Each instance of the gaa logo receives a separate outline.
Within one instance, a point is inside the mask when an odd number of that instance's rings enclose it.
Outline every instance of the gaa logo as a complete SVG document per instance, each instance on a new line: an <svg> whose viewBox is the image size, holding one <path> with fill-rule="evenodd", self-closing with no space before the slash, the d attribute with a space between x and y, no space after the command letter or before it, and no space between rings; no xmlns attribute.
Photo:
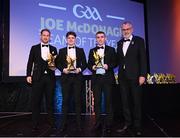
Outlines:
<svg viewBox="0 0 180 138"><path fill-rule="evenodd" d="M84 18L89 19L98 20L102 21L102 19L98 11L95 7L92 7L92 10L91 8L87 6L83 6L79 4L75 4L77 5L74 5L73 10L74 15L78 18Z"/></svg>

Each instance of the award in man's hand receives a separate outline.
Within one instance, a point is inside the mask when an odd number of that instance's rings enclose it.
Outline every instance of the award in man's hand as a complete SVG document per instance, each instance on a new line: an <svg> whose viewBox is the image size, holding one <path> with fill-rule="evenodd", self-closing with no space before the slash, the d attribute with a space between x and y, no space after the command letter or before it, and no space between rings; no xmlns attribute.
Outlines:
<svg viewBox="0 0 180 138"><path fill-rule="evenodd" d="M54 52L53 51L51 55L51 53L48 54L47 59L48 64L48 68L54 71L55 69L56 71L55 60L55 59L57 55L53 55Z"/></svg>
<svg viewBox="0 0 180 138"><path fill-rule="evenodd" d="M103 65L102 60L104 56L105 55L99 55L97 51L95 52L94 50L93 54L93 58L94 56L96 68L103 68Z"/></svg>
<svg viewBox="0 0 180 138"><path fill-rule="evenodd" d="M76 70L76 66L75 68L74 64L76 60L76 58L73 58L67 55L66 58L67 63L67 67L69 71L73 71Z"/></svg>

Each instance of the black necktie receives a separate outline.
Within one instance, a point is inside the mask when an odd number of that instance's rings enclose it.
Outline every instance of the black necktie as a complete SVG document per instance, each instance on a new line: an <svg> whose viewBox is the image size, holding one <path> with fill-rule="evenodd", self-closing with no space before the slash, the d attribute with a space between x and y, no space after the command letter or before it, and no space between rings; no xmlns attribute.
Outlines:
<svg viewBox="0 0 180 138"><path fill-rule="evenodd" d="M48 45L42 45L42 47L48 47Z"/></svg>
<svg viewBox="0 0 180 138"><path fill-rule="evenodd" d="M97 47L97 49L104 49L104 47L102 45L101 47Z"/></svg>
<svg viewBox="0 0 180 138"><path fill-rule="evenodd" d="M126 41L124 38L123 42L131 41L129 40L131 39L126 39Z"/></svg>
<svg viewBox="0 0 180 138"><path fill-rule="evenodd" d="M75 48L74 45L73 47L69 47L69 49L74 48Z"/></svg>

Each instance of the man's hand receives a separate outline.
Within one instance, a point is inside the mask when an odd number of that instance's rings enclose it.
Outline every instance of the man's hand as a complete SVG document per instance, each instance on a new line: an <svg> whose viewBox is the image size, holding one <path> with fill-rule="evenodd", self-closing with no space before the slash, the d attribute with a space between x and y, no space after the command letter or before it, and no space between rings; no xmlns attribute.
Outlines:
<svg viewBox="0 0 180 138"><path fill-rule="evenodd" d="M81 69L80 68L76 68L75 73L77 74L81 72Z"/></svg>
<svg viewBox="0 0 180 138"><path fill-rule="evenodd" d="M105 70L108 70L108 65L106 64L104 64L103 67Z"/></svg>
<svg viewBox="0 0 180 138"><path fill-rule="evenodd" d="M64 68L63 71L63 73L68 74L69 74L69 72L68 68Z"/></svg>
<svg viewBox="0 0 180 138"><path fill-rule="evenodd" d="M93 65L92 69L96 71L97 68L96 65Z"/></svg>
<svg viewBox="0 0 180 138"><path fill-rule="evenodd" d="M142 83L143 85L145 81L145 77L140 76L139 79L139 84L141 87Z"/></svg>
<svg viewBox="0 0 180 138"><path fill-rule="evenodd" d="M26 79L28 83L32 84L32 77L30 76L29 75Z"/></svg>

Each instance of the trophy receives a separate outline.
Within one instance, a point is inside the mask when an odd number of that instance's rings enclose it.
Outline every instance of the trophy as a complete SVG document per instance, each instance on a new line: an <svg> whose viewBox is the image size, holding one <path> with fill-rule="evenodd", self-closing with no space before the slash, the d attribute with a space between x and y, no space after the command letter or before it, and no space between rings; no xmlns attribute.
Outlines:
<svg viewBox="0 0 180 138"><path fill-rule="evenodd" d="M94 50L93 54L93 58L94 56L96 68L103 68L103 65L102 60L104 56L105 55L102 55L98 54L97 50L96 53Z"/></svg>
<svg viewBox="0 0 180 138"><path fill-rule="evenodd" d="M55 59L57 55L53 55L54 52L51 53L53 54L49 53L47 57L48 67L49 69L54 71L55 69L56 71L55 60Z"/></svg>
<svg viewBox="0 0 180 138"><path fill-rule="evenodd" d="M67 67L69 71L73 71L76 70L76 66L75 68L74 64L76 60L76 58L73 58L67 55L66 58L67 63Z"/></svg>
<svg viewBox="0 0 180 138"><path fill-rule="evenodd" d="M119 84L118 79L118 74L114 74L116 84Z"/></svg>
<svg viewBox="0 0 180 138"><path fill-rule="evenodd" d="M147 80L146 80L148 84L154 84L154 76L150 74L147 74Z"/></svg>

